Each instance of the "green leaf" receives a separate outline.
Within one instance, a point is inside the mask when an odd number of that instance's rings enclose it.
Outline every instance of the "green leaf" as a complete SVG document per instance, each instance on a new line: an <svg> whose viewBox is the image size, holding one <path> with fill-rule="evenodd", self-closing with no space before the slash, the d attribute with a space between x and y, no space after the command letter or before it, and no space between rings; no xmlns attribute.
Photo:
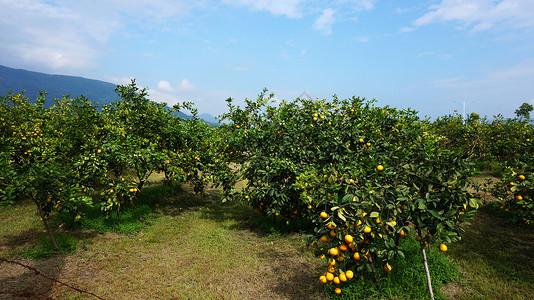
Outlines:
<svg viewBox="0 0 534 300"><path fill-rule="evenodd" d="M378 218L379 216L379 212L371 212L370 217L373 218Z"/></svg>
<svg viewBox="0 0 534 300"><path fill-rule="evenodd" d="M338 217L344 221L346 221L346 219L342 212L342 210L338 210Z"/></svg>

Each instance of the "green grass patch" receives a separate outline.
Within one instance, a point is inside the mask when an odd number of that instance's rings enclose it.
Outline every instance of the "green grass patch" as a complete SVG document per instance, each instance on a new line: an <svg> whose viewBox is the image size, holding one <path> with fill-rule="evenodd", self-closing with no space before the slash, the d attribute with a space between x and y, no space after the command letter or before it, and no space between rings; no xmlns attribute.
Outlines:
<svg viewBox="0 0 534 300"><path fill-rule="evenodd" d="M37 260L49 258L59 254L64 255L72 254L77 248L79 241L77 237L70 235L60 234L56 234L55 237L58 245L60 249L56 249L52 243L50 237L43 238L34 246L26 249L19 255L27 259Z"/></svg>
<svg viewBox="0 0 534 300"><path fill-rule="evenodd" d="M429 299L429 294L426 279L422 256L419 244L411 238L407 238L402 241L401 246L405 255L405 258L398 257L391 261L392 271L388 273L382 270L379 264L375 266L379 280L379 285L376 285L370 273L364 274L363 281L357 272L354 278L344 284L337 285L333 284L327 284L326 289L331 299L381 299L385 298L389 299L393 298L412 299ZM434 248L430 249L426 248L427 259L431 276L434 294L436 299L443 299L440 290L443 284L452 281L459 280L458 272L453 262L444 255L439 250ZM335 294L334 289L338 287L342 289L341 294Z"/></svg>
<svg viewBox="0 0 534 300"><path fill-rule="evenodd" d="M280 234L295 233L302 233L313 232L314 225L306 218L298 216L293 218L289 221L286 221L282 218L273 218L273 216L264 216L255 218L253 222L256 227L267 233L276 235Z"/></svg>
<svg viewBox="0 0 534 300"><path fill-rule="evenodd" d="M116 208L106 213L103 212L99 206L89 207L81 211L82 218L78 221L74 221L70 215L59 215L59 221L64 224L68 229L95 230L100 233L113 232L128 234L137 232L148 226L153 218L153 209L159 205L158 202L181 191L181 187L177 185L159 185L146 188L141 191L136 199L134 208L127 204L122 205L119 215L118 221L117 216Z"/></svg>

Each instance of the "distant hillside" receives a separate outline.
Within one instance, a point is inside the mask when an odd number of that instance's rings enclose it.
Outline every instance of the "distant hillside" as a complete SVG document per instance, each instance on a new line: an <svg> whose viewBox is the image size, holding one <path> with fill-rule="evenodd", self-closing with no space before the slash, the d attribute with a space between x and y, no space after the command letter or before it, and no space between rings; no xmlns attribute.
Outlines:
<svg viewBox="0 0 534 300"><path fill-rule="evenodd" d="M39 90L45 91L47 100L45 105L50 106L54 104L53 98L60 98L64 95L69 95L74 98L84 95L87 99L99 104L99 106L118 100L119 98L115 92L116 85L107 82L80 77L59 75L53 75L5 67L0 65L0 95L5 96L10 91L14 93L20 93L25 90L25 95L33 102L39 95Z"/></svg>
<svg viewBox="0 0 534 300"><path fill-rule="evenodd" d="M39 94L39 90L47 92L45 106L49 107L54 104L54 98L60 98L65 95L69 95L72 99L83 95L89 100L97 104L101 107L106 104L119 100L119 98L115 91L116 85L112 83L80 77L60 75L54 75L30 71L19 69L15 69L0 65L0 96L6 96L8 92L19 93L25 90L25 95L31 101L35 101ZM213 116L206 114L199 115L207 123L214 125L218 123ZM186 119L192 117L177 111L176 115Z"/></svg>

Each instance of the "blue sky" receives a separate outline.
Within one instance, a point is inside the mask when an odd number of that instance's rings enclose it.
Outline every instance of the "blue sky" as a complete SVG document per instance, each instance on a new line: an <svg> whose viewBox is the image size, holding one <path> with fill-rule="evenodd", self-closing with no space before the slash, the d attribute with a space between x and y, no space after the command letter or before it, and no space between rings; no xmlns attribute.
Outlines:
<svg viewBox="0 0 534 300"><path fill-rule="evenodd" d="M147 87L153 100L173 104L179 101L193 101L200 112L218 115L226 111L225 99L232 96L238 104L245 98L254 98L266 87L280 99L294 99L305 91L314 98L330 98L335 93L341 98L356 96L379 100L377 104L416 109L423 116L438 116L462 111L462 102L466 101L467 113L473 111L490 117L499 113L509 118L524 101L534 104L534 0L445 0L423 1L347 0L320 1L292 0L203 0L197 1L175 0L32 0L0 0L0 65L56 74L75 75L123 84L135 77L139 86Z"/></svg>

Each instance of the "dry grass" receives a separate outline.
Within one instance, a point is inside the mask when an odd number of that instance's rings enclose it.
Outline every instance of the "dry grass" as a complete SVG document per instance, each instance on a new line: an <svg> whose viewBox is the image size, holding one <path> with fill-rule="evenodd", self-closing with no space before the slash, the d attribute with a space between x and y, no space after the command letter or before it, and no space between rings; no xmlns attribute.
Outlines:
<svg viewBox="0 0 534 300"><path fill-rule="evenodd" d="M81 244L75 254L37 261L22 261L59 280L90 291L106 299L327 299L317 278L323 266L304 245L302 235L271 235L256 229L252 222L256 212L239 205L223 205L219 203L217 191L211 190L203 200L187 190L175 197L160 200L152 224L136 234L124 235L114 233L98 234L91 232L69 232L80 237ZM442 292L451 299L533 299L534 291L534 227L514 225L492 214L487 208L483 207L477 214L471 225L467 226L462 242L451 245L447 253L460 267L463 274L462 281L446 285ZM31 203L23 203L0 211L0 256L13 258L29 245L46 236ZM36 275L20 267L0 263L0 292L27 291L36 295L58 299L92 299L89 295L80 294ZM0 295L0 299L14 299L10 296Z"/></svg>
<svg viewBox="0 0 534 300"><path fill-rule="evenodd" d="M302 237L298 235L275 237L255 231L250 224L251 210L240 206L220 206L209 199L192 201L193 194L185 193L178 197L160 202L154 223L142 232L132 235L107 234L86 236L75 254L46 260L26 262L59 280L90 291L106 299L324 299L323 290L317 279L319 261L303 246ZM28 291L36 295L62 299L82 299L91 298L39 277L17 266L2 265L0 275L0 291Z"/></svg>

